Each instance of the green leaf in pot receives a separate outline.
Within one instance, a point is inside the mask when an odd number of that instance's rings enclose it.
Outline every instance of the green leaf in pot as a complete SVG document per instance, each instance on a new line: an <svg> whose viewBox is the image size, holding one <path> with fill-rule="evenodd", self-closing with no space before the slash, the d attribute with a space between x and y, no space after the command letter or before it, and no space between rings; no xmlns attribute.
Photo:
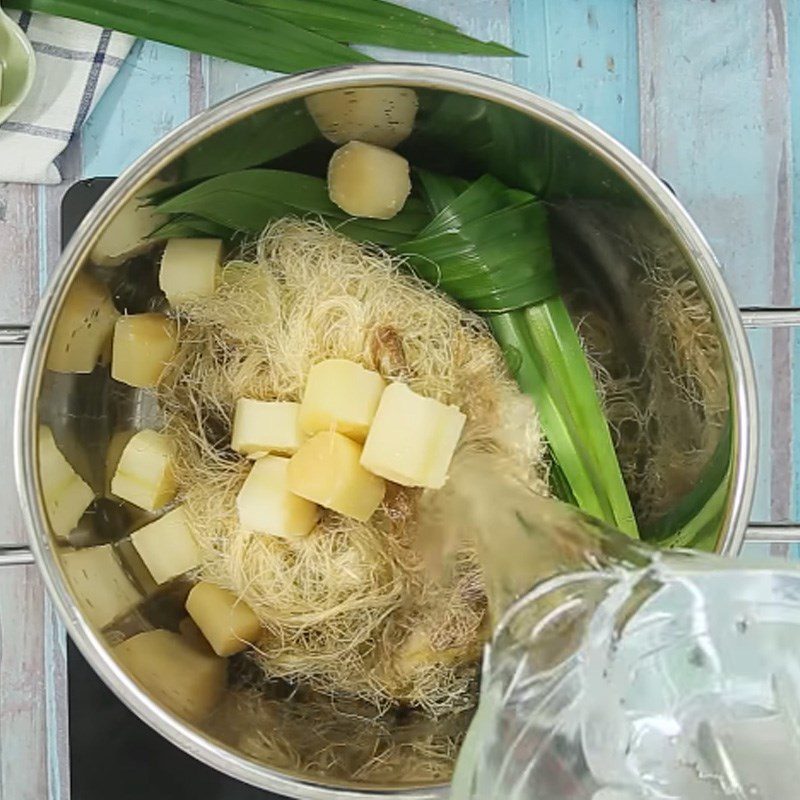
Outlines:
<svg viewBox="0 0 800 800"><path fill-rule="evenodd" d="M286 216L319 216L353 239L391 246L399 245L417 234L431 220L422 201L412 198L407 201L403 210L390 220L366 219L353 219L330 201L324 179L287 171L262 169L234 172L211 178L161 203L157 208L158 212L171 215L187 214L209 220L233 231L255 234L260 233L269 221Z"/></svg>
<svg viewBox="0 0 800 800"><path fill-rule="evenodd" d="M451 295L456 301L483 314L505 353L513 354L508 362L521 388L534 399L548 443L563 480L554 484L563 487L565 499L573 499L581 509L636 537L637 527L607 423L584 351L558 289L552 258L545 205L527 192L511 189L487 174L441 207L454 188L447 180L425 175L423 179L423 194L431 200L431 210L439 212L418 237L398 247L416 274Z"/></svg>

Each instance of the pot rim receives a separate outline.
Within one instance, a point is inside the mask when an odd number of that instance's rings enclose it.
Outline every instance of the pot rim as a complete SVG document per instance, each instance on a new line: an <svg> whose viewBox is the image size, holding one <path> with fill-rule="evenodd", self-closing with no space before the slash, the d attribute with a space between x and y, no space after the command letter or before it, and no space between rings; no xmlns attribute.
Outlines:
<svg viewBox="0 0 800 800"><path fill-rule="evenodd" d="M18 492L30 544L51 599L74 642L104 682L138 716L174 744L209 765L251 785L304 800L366 800L383 796L414 800L445 800L447 785L405 789L379 788L367 789L308 781L267 767L218 743L158 705L117 665L105 643L83 617L69 591L54 550L43 507L36 464L37 407L46 354L55 318L66 292L102 230L132 194L169 163L200 140L264 108L328 89L380 84L459 92L508 106L550 126L587 148L625 179L671 231L691 261L724 337L728 373L732 382L733 442L734 469L721 542L716 549L723 554L737 554L741 547L754 493L758 434L755 377L744 328L711 247L678 199L638 157L595 125L557 103L502 80L459 69L431 65L381 62L322 69L275 79L238 94L193 117L157 142L122 173L77 229L63 253L40 300L22 360L16 399L14 434L14 463Z"/></svg>

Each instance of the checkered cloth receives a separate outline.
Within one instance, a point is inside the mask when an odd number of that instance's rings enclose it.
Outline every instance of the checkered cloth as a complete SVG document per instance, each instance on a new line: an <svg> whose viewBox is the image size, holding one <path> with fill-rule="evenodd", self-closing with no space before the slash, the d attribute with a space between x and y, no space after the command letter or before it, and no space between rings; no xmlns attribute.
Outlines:
<svg viewBox="0 0 800 800"><path fill-rule="evenodd" d="M61 176L54 162L86 119L125 59L134 41L133 37L84 23L36 13L10 11L9 15L16 20L31 41L37 57L37 70L35 82L30 94L9 120L0 126L0 182L42 183L51 184L60 182Z"/></svg>

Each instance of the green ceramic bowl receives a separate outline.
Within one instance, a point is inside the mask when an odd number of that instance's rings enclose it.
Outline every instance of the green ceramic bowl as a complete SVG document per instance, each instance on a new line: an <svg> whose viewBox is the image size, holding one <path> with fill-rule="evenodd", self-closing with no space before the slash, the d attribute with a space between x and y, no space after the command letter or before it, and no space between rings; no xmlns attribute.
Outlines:
<svg viewBox="0 0 800 800"><path fill-rule="evenodd" d="M29 92L33 83L36 65L34 52L30 42L17 24L0 8L0 65L2 65L2 80L0 84L0 124L9 118L22 102Z"/></svg>

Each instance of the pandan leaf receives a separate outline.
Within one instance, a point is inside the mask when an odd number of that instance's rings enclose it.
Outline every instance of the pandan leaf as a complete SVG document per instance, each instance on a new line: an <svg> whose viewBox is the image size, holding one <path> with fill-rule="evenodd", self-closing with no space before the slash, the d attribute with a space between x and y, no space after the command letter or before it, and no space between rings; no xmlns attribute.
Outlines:
<svg viewBox="0 0 800 800"><path fill-rule="evenodd" d="M553 266L545 206L529 193L509 188L491 176L482 177L442 207L442 203L452 191L446 180L425 176L423 194L431 200L430 209L438 213L416 238L397 248L408 257L411 270L464 305L484 314L522 390L533 398L557 468L557 476L569 488L563 492L564 499L573 499L581 509L635 537L639 534L607 424L581 343L559 293Z"/></svg>
<svg viewBox="0 0 800 800"><path fill-rule="evenodd" d="M186 182L266 164L309 143L320 136L319 131L302 102L294 102L269 108L251 115L194 146L178 160L177 166L180 180Z"/></svg>
<svg viewBox="0 0 800 800"><path fill-rule="evenodd" d="M232 230L252 234L259 234L270 221L287 216L318 216L353 239L392 246L397 245L416 235L430 219L423 203L413 198L408 199L403 210L391 220L353 219L331 202L323 179L298 173L265 169L240 171L213 177L157 205L158 212L171 215L188 214L212 221Z"/></svg>
<svg viewBox="0 0 800 800"><path fill-rule="evenodd" d="M424 170L418 169L414 171L416 187L433 215L437 215L469 187L469 181L453 176L446 176Z"/></svg>
<svg viewBox="0 0 800 800"><path fill-rule="evenodd" d="M289 72L348 63L370 61L370 57L350 47L345 43L370 43L406 49L504 56L514 54L513 50L493 42L481 42L462 34L455 27L390 3L376 0L205 0L200 5L192 0L148 0L143 4L134 0L6 0L7 7L72 18L146 38L269 70Z"/></svg>
<svg viewBox="0 0 800 800"><path fill-rule="evenodd" d="M465 54L487 56L507 56L520 55L513 50L495 42L482 42L464 34L455 26L432 17L383 0L236 0L244 5L260 7L295 24L341 42L392 47L406 50Z"/></svg>
<svg viewBox="0 0 800 800"><path fill-rule="evenodd" d="M153 231L148 238L152 240L162 240L172 238L217 238L227 240L231 239L234 234L232 230L224 226L203 218L191 215L182 215L173 217Z"/></svg>
<svg viewBox="0 0 800 800"><path fill-rule="evenodd" d="M372 61L370 57L332 39L301 27L257 8L245 7L230 0L203 0L202 4L189 0L149 0L144 4L135 0L6 0L7 7L66 17L121 31L135 36L165 43L269 70L288 72L347 63Z"/></svg>

